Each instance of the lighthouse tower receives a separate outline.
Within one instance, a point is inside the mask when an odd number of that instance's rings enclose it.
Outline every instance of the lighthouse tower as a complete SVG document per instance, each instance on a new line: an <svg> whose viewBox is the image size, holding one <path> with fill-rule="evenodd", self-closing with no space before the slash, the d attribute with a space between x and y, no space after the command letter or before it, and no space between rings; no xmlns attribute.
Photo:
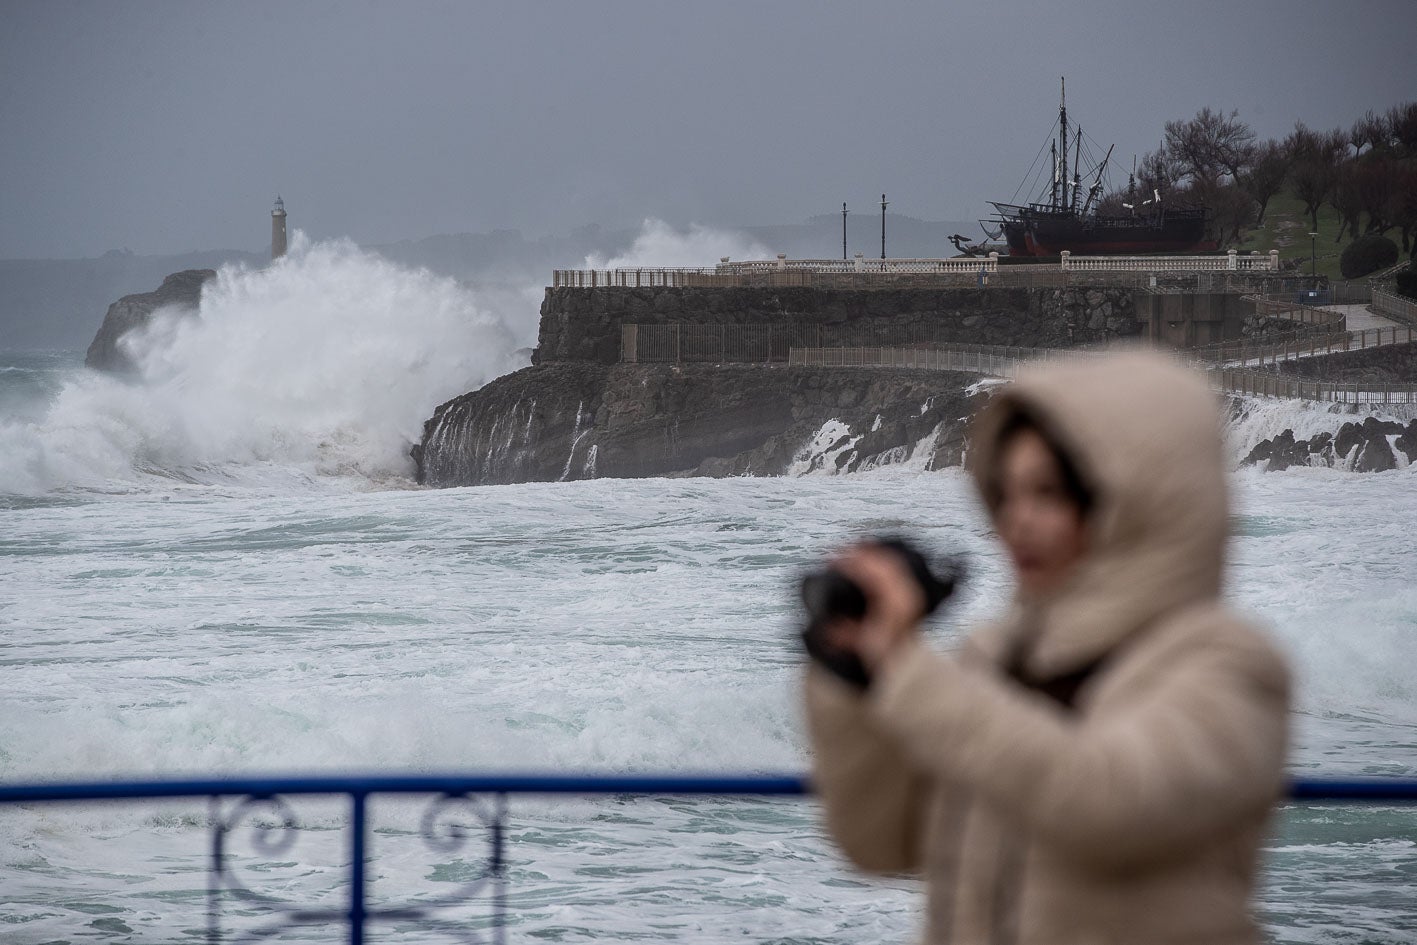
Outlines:
<svg viewBox="0 0 1417 945"><path fill-rule="evenodd" d="M278 194L272 213L272 224L271 257L273 261L285 255L287 250L287 242L286 213L283 201Z"/></svg>

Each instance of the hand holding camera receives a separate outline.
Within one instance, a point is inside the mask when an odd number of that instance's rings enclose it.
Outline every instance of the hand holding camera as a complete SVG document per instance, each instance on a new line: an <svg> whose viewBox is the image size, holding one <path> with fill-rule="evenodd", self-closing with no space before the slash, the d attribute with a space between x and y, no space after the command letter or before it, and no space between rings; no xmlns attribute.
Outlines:
<svg viewBox="0 0 1417 945"><path fill-rule="evenodd" d="M899 536L869 539L850 548L823 570L806 575L801 584L801 597L810 617L802 636L808 653L819 663L843 679L863 688L869 684L872 673L899 644L916 632L919 623L952 594L961 569L957 559L947 559L934 569L924 555Z"/></svg>

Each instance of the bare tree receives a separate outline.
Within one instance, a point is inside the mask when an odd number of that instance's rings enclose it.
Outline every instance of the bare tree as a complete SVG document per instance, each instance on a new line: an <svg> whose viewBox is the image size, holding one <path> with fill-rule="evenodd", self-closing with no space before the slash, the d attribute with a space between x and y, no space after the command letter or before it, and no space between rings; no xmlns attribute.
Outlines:
<svg viewBox="0 0 1417 945"><path fill-rule="evenodd" d="M1238 182L1257 204L1256 225L1263 225L1268 202L1283 189L1290 164L1290 155L1281 143L1271 139L1256 147L1250 166L1239 174Z"/></svg>
<svg viewBox="0 0 1417 945"><path fill-rule="evenodd" d="M1184 175L1184 171L1163 144L1155 151L1143 155L1136 174L1138 182L1144 193L1149 195L1153 191L1169 191L1175 187Z"/></svg>
<svg viewBox="0 0 1417 945"><path fill-rule="evenodd" d="M1348 161L1339 165L1327 197L1329 203L1338 212L1341 224L1334 243L1342 242L1345 232L1349 232L1354 239L1357 235L1363 206L1360 193L1358 161Z"/></svg>
<svg viewBox="0 0 1417 945"><path fill-rule="evenodd" d="M1317 212L1328 197L1337 180L1339 168L1348 147L1347 135L1341 131L1319 132L1309 129L1300 121L1284 143L1292 159L1288 182L1292 191L1305 205L1313 229L1317 231Z"/></svg>
<svg viewBox="0 0 1417 945"><path fill-rule="evenodd" d="M1361 156L1363 148L1378 149L1386 144L1388 137L1388 127L1385 118L1375 114L1370 108L1363 116L1354 122L1348 133L1348 142L1354 149L1354 156Z"/></svg>
<svg viewBox="0 0 1417 945"><path fill-rule="evenodd" d="M1397 184L1389 210L1391 222L1400 229L1403 250L1415 261L1417 261L1417 163L1407 162L1396 172Z"/></svg>
<svg viewBox="0 0 1417 945"><path fill-rule="evenodd" d="M1205 106L1193 118L1186 121L1170 121L1165 124L1164 147L1182 170L1183 179L1206 190L1221 184L1224 177L1237 178L1253 161L1255 135L1248 125L1239 119L1237 110L1228 115Z"/></svg>
<svg viewBox="0 0 1417 945"><path fill-rule="evenodd" d="M1386 116L1386 124L1392 145L1401 157L1417 158L1417 101L1398 105L1389 110Z"/></svg>

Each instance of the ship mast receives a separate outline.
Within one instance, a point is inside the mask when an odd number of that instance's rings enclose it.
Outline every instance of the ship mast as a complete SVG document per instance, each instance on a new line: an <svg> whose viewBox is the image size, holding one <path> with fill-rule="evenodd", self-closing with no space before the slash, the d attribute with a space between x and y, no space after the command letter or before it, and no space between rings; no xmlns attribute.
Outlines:
<svg viewBox="0 0 1417 945"><path fill-rule="evenodd" d="M1101 192L1103 187L1102 178L1110 160L1110 156L1115 147L1115 145L1109 147L1108 152L1099 166L1095 178L1081 212L1086 215L1093 202Z"/></svg>
<svg viewBox="0 0 1417 945"><path fill-rule="evenodd" d="M1065 96L1065 77L1060 77L1061 90L1060 97L1060 127L1059 144L1061 152L1060 160L1057 166L1056 175L1063 183L1062 197L1065 202L1067 198L1066 183L1068 136L1068 126ZM1055 196L1054 209L1059 209L1059 202Z"/></svg>
<svg viewBox="0 0 1417 945"><path fill-rule="evenodd" d="M1051 146L1052 184L1050 203L1050 209L1057 209L1059 200L1058 187L1059 189L1060 176L1058 170L1058 152L1056 140Z"/></svg>
<svg viewBox="0 0 1417 945"><path fill-rule="evenodd" d="M1073 175L1071 181L1071 193L1069 201L1069 209L1076 212L1080 180L1080 159L1082 148L1082 131L1079 125L1077 130L1074 154L1074 162Z"/></svg>

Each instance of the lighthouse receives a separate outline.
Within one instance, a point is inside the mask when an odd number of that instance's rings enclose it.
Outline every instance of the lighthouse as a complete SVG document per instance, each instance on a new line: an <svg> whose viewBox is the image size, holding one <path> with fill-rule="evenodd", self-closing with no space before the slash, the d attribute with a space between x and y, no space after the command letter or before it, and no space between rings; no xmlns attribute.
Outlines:
<svg viewBox="0 0 1417 945"><path fill-rule="evenodd" d="M287 248L286 212L282 198L278 194L272 213L272 224L271 257L273 261L285 255Z"/></svg>

